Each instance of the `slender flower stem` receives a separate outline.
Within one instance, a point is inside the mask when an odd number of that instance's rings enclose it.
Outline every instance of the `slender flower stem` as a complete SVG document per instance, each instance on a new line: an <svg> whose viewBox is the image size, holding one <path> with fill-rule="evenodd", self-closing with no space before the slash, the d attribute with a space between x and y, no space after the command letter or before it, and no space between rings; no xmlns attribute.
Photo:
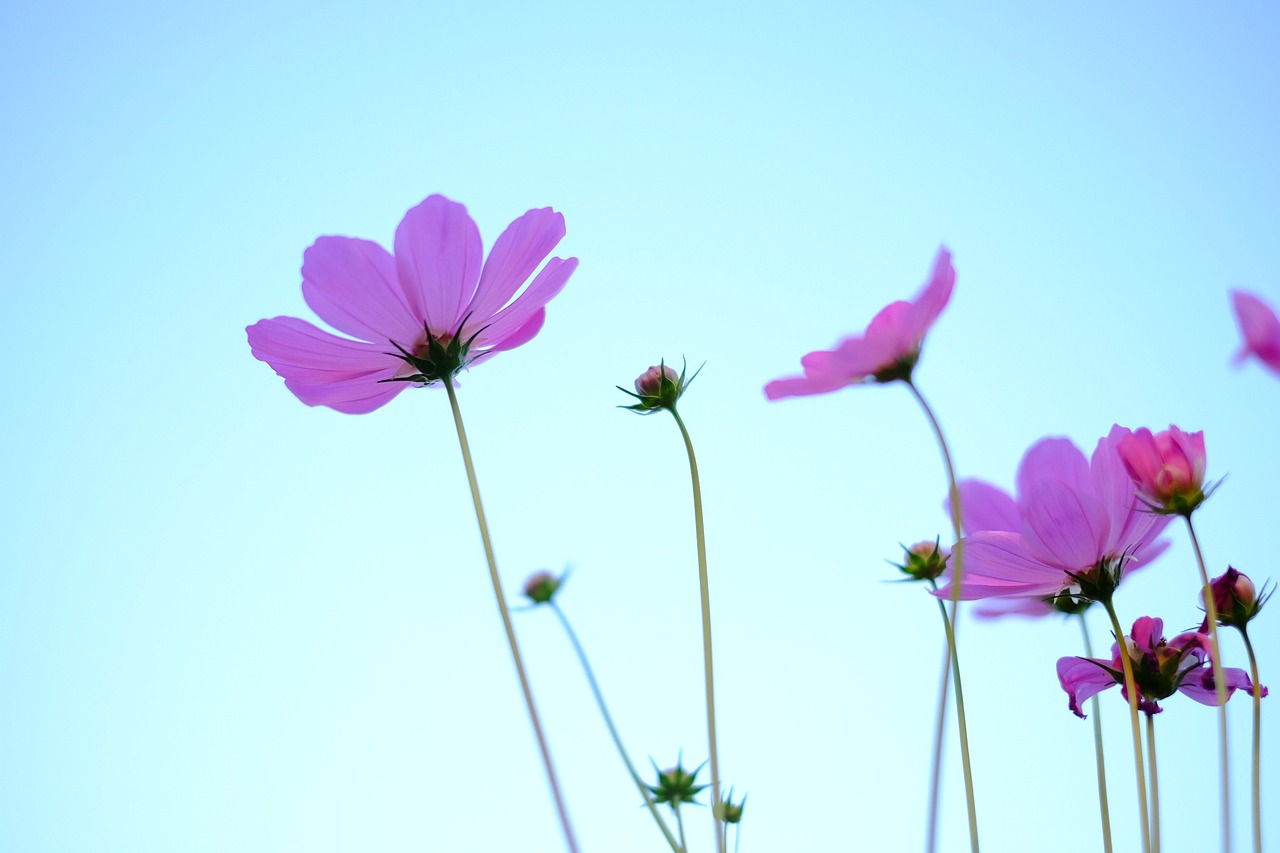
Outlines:
<svg viewBox="0 0 1280 853"><path fill-rule="evenodd" d="M1245 645L1249 660L1253 687L1252 692L1253 717L1252 738L1252 797L1253 843L1254 853L1262 853L1261 801L1260 796L1261 761L1260 740L1260 714L1262 691L1255 654L1245 626L1241 625L1239 629Z"/></svg>
<svg viewBox="0 0 1280 853"><path fill-rule="evenodd" d="M477 520L494 592L525 702L541 755L568 849L573 853L577 853L578 847L554 768L547 743L535 705L529 682L519 649L510 614L502 589L470 451L461 414L451 379L447 378L443 382L449 399L475 509Z"/></svg>
<svg viewBox="0 0 1280 853"><path fill-rule="evenodd" d="M945 720L950 688L950 665L951 657L949 645L944 644L942 666L939 682L938 714L935 727L926 842L925 853L935 853L937 844L937 825L941 767L945 728Z"/></svg>
<svg viewBox="0 0 1280 853"><path fill-rule="evenodd" d="M548 603L566 633L582 667L589 685L613 742L631 777L644 799L646 805L672 849L676 853L680 851L680 845L661 816L651 792L641 779L621 741L620 737L588 660L585 651L567 618L553 598Z"/></svg>
<svg viewBox="0 0 1280 853"><path fill-rule="evenodd" d="M1096 693L1091 699L1091 714L1093 721L1099 804L1104 847L1105 853L1112 853L1112 845L1103 744L1100 716L1100 706ZM1086 656L1090 658L1094 656L1085 618L1082 611L1079 618Z"/></svg>
<svg viewBox="0 0 1280 853"><path fill-rule="evenodd" d="M1231 850L1231 836L1229 780L1228 730L1226 704L1228 695L1227 686L1220 653L1218 615L1204 557L1189 512L1184 517L1197 560L1202 582L1210 641L1210 653L1216 700L1219 714L1220 782L1221 798L1222 846L1224 853Z"/></svg>
<svg viewBox="0 0 1280 853"><path fill-rule="evenodd" d="M913 382L907 379L906 384L921 407L931 426L940 449L948 479L952 525L955 542L951 557L951 613L945 621L949 655L951 659L955 690L957 719L968 813L970 844L973 853L979 850L977 817L967 733L967 727L955 636L959 598L962 586L963 568L962 519L957 479L949 449L939 423L930 406ZM939 718L945 715L944 703L939 703ZM935 822L936 816L930 815L930 823ZM941 769L935 766L935 773Z"/></svg>
<svg viewBox="0 0 1280 853"><path fill-rule="evenodd" d="M1152 853L1160 853L1161 845L1160 811L1159 804L1159 792L1154 725L1154 715L1146 714L1146 725L1147 747L1149 759L1152 835Z"/></svg>
<svg viewBox="0 0 1280 853"><path fill-rule="evenodd" d="M1119 650L1125 682L1125 689L1130 710L1134 748L1135 773L1136 777L1143 853L1151 853L1150 838L1150 828L1147 801L1147 790L1143 765L1142 743L1138 712L1138 692L1132 664L1123 631L1112 604L1109 600L1102 601L1110 619Z"/></svg>
<svg viewBox="0 0 1280 853"><path fill-rule="evenodd" d="M715 714L711 619L708 576L700 483L695 453L689 434L682 419L675 408L671 406L669 410L677 423L686 447L691 471L701 602L706 702L714 828L718 853L725 853L725 839L722 830L722 820L715 807L721 797Z"/></svg>
<svg viewBox="0 0 1280 853"><path fill-rule="evenodd" d="M687 844L684 825L682 815L680 809L680 803L677 801L673 803L673 807L676 817L681 852L687 851Z"/></svg>

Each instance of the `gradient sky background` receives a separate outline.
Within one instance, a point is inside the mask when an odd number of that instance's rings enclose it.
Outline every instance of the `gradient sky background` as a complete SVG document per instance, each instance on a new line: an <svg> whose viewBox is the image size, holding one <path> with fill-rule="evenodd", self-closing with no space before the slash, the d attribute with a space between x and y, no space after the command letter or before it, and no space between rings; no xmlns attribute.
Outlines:
<svg viewBox="0 0 1280 853"><path fill-rule="evenodd" d="M302 250L323 233L389 241L403 212L434 191L466 203L487 243L525 209L552 204L568 221L560 252L582 260L536 341L464 375L460 392L505 583L513 593L533 569L575 567L561 602L587 645L629 748L641 765L705 758L696 571L686 460L672 419L633 417L617 389L661 358L707 365L682 405L704 473L724 781L749 792L742 851L919 850L942 631L932 601L893 580L897 546L942 533L945 480L928 426L901 386L766 404L760 388L920 287L940 242L954 250L958 289L930 338L917 378L948 430L960 472L1010 486L1022 451L1043 435L1067 435L1088 450L1115 423L1205 430L1212 477L1230 476L1196 518L1211 567L1274 577L1280 381L1257 366L1227 366L1239 342L1226 291L1241 286L1280 306L1275 256L1280 240L1280 9L1273 3L872 4L500 3L9 4L0 15L0 183L8 380L0 505L0 849L7 851L552 851L563 850L492 598L444 394L410 390L379 412L358 418L302 406L247 348L243 327L269 315L309 315L298 288ZM960 626L982 838L987 851L1099 849L1090 726L1069 714L1053 661L1081 650L1075 623L968 622ZM656 851L663 846L622 769L551 613L519 613L518 627L583 851ZM1216 848L1216 712L1175 696L1158 719L1166 853ZM1121 619L1161 615L1173 632L1198 622L1196 568L1182 528L1170 553L1120 591ZM1117 849L1136 849L1133 774L1125 707L1111 690L1103 703ZM1248 702L1231 701L1237 847L1248 845ZM959 760L949 740L942 849L967 850ZM1277 802L1280 750L1274 697L1264 707L1264 795ZM1264 614L1251 633L1275 688L1280 610ZM706 809L689 824L694 850L711 849ZM1234 636L1227 663L1244 665Z"/></svg>

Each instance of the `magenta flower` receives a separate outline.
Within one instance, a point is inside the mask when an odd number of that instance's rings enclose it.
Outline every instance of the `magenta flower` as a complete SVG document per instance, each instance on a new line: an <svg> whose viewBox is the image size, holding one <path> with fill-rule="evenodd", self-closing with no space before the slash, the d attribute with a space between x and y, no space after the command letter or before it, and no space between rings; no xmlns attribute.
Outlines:
<svg viewBox="0 0 1280 853"><path fill-rule="evenodd" d="M1150 715L1161 712L1158 702L1178 691L1204 705L1219 705L1209 654L1209 637L1201 632L1185 632L1166 642L1163 634L1163 622L1160 618L1141 617L1134 623L1131 634L1123 640L1134 670L1134 681L1140 693L1140 709ZM1083 719L1082 703L1101 691L1117 684L1122 685L1122 696L1128 700L1119 644L1113 644L1111 660L1064 656L1057 661L1057 670L1060 683L1069 696L1069 709ZM1226 698L1238 688L1252 693L1253 685L1244 669L1224 667L1223 672L1227 683ZM1267 689L1262 687L1262 695L1267 695Z"/></svg>
<svg viewBox="0 0 1280 853"><path fill-rule="evenodd" d="M461 370L530 341L543 326L546 303L559 293L579 262L553 256L522 292L517 293L565 234L564 217L550 208L529 210L501 233L485 261L479 231L463 205L434 194L407 213L395 232L394 256L372 241L336 236L321 237L305 251L302 269L304 299L323 321L352 338L340 337L295 317L277 317L260 321L246 329L254 356L270 365L300 401L354 414L369 413L385 404L410 385L422 386L450 380Z"/></svg>
<svg viewBox="0 0 1280 853"><path fill-rule="evenodd" d="M870 382L885 383L897 380L909 380L919 358L925 335L950 300L955 279L950 252L944 247L939 247L931 277L914 301L897 301L882 309L871 322L863 336L845 338L833 351L815 351L801 358L804 376L778 379L768 383L764 390L769 400L825 393L850 385Z"/></svg>
<svg viewBox="0 0 1280 853"><path fill-rule="evenodd" d="M1241 349L1234 358L1235 363L1240 364L1250 355L1255 356L1274 373L1280 376L1280 320L1266 304L1256 297L1242 291L1232 291L1231 297L1240 330L1244 340Z"/></svg>
<svg viewBox="0 0 1280 853"><path fill-rule="evenodd" d="M1258 613L1269 598L1274 589L1268 590L1265 585L1261 594L1248 576L1229 566L1227 572L1211 581L1210 587L1218 623L1222 625L1233 626L1243 630ZM1199 631L1207 633L1209 625L1207 613ZM1202 590L1201 595L1202 606L1204 603L1204 594Z"/></svg>
<svg viewBox="0 0 1280 853"><path fill-rule="evenodd" d="M1133 479L1140 496L1154 512L1169 514L1189 515L1207 497L1204 487L1206 456L1203 432L1187 433L1172 425L1169 430L1154 434L1148 428L1141 428L1123 439L1116 447L1128 475Z"/></svg>
<svg viewBox="0 0 1280 853"><path fill-rule="evenodd" d="M1090 460L1067 439L1046 438L1029 449L1019 469L1017 502L987 484L968 482L960 488L965 509L964 576L959 598L966 600L1015 596L1054 598L1067 595L1066 603L1108 598L1123 572L1157 557L1167 545L1156 540L1170 519L1146 511L1135 500L1135 489L1116 452L1116 446L1130 431L1115 425L1098 443ZM936 594L949 598L949 587ZM978 530L979 524L1000 525Z"/></svg>

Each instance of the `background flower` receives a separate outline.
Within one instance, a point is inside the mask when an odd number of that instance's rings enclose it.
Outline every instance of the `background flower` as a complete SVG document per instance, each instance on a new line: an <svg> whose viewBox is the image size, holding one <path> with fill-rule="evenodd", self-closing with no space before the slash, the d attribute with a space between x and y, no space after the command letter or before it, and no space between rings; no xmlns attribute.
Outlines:
<svg viewBox="0 0 1280 853"><path fill-rule="evenodd" d="M1280 376L1280 321L1272 309L1256 296L1242 291L1231 291L1232 303L1243 339L1242 345L1234 360L1238 365L1251 355L1256 357L1265 367Z"/></svg>

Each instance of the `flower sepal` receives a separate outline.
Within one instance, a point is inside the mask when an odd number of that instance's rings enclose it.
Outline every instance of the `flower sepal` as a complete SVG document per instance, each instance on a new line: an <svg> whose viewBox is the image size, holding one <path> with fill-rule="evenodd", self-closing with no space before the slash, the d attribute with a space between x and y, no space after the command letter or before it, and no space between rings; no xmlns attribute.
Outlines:
<svg viewBox="0 0 1280 853"><path fill-rule="evenodd" d="M940 547L940 538L936 538L933 542L923 541L909 547L903 546L905 560L904 564L890 563L914 580L934 581L946 571L950 552Z"/></svg>
<svg viewBox="0 0 1280 853"><path fill-rule="evenodd" d="M658 804L666 803L675 809L684 802L699 805L693 798L708 786L696 784L696 777L704 765L700 765L691 772L684 770L680 758L674 766L661 771L650 759L658 776L658 785L646 785L654 797L654 801Z"/></svg>
<svg viewBox="0 0 1280 853"><path fill-rule="evenodd" d="M682 361L682 368L679 374L660 360L659 365L651 367L634 381L635 393L620 386L614 386L637 400L635 404L619 407L645 416L660 410L675 410L677 402L701 370L701 365L693 375L686 378L687 364Z"/></svg>
<svg viewBox="0 0 1280 853"><path fill-rule="evenodd" d="M477 336L486 329L481 328L464 341L461 336L461 330L468 320L468 316L456 332L450 335L434 336L424 324L425 341L410 352L395 341L390 341L399 352L385 354L401 359L416 370L413 374L383 379L378 382L407 382L428 386L438 381L451 381L467 364L469 351Z"/></svg>

